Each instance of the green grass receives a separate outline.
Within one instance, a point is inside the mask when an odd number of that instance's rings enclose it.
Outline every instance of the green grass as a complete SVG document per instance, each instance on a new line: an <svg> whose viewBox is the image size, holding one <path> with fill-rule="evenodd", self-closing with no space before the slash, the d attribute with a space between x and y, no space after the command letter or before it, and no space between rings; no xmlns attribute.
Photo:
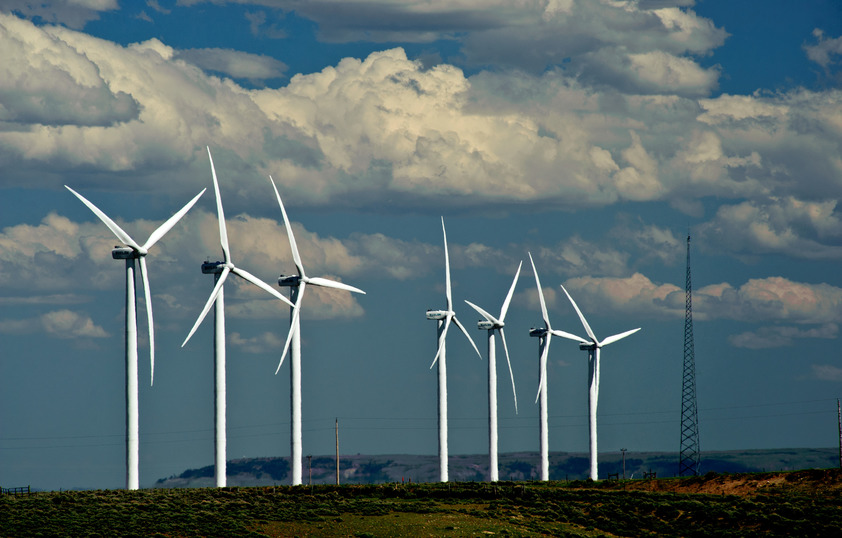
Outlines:
<svg viewBox="0 0 842 538"><path fill-rule="evenodd" d="M751 496L689 494L622 489L641 482L578 482L520 483L394 484L374 485L180 489L158 489L135 491L93 491L41 493L25 497L0 496L0 534L7 536L445 536L745 536L767 535L836 536L842 526L842 489L830 488L819 493L804 487L773 487ZM662 482L672 488L682 485L681 479Z"/></svg>

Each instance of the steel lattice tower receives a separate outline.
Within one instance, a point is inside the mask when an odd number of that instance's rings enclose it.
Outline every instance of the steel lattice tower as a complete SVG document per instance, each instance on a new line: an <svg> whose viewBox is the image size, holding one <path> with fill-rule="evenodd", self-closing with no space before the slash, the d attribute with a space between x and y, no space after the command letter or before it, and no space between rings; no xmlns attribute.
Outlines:
<svg viewBox="0 0 842 538"><path fill-rule="evenodd" d="M692 296L690 254L690 234L687 238L687 249L685 313L683 375L681 415L681 430L679 476L698 475L700 459L698 417L696 393L695 362L692 315Z"/></svg>

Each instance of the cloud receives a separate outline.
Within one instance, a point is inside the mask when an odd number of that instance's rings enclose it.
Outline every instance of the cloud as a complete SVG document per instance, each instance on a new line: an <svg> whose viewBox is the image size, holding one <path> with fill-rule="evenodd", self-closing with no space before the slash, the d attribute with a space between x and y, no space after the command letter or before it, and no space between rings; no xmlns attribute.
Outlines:
<svg viewBox="0 0 842 538"><path fill-rule="evenodd" d="M8 304L71 304L90 300L86 294L123 288L124 271L119 263L111 258L111 251L117 240L99 220L77 223L51 212L37 225L20 224L0 230L0 292L7 297L1 301ZM442 247L391 238L382 234L352 234L344 240L318 235L293 221L294 233L307 273L353 284L355 278L391 278L403 280L427 274L432 266L441 266ZM201 259L217 260L220 249L216 215L195 207L163 238L152 248L147 259L154 305L171 313L197 315L207 297L187 298L183 292L197 280ZM226 219L232 262L275 287L279 273L294 274L295 268L283 225L276 220L242 214ZM282 316L287 307L258 288L232 275L227 286L226 298L231 316L255 319ZM358 298L347 292L310 287L304 319L323 319L362 316L364 311ZM454 245L461 265L480 266L500 254L479 244L466 246ZM137 220L129 223L116 219L119 225L141 243L160 225L159 221ZM27 289L28 297L18 297L21 289ZM188 307L195 301L195 312Z"/></svg>
<svg viewBox="0 0 842 538"><path fill-rule="evenodd" d="M671 165L692 179L687 187L697 195L717 192L724 196L746 198L793 197L804 200L818 200L838 197L839 186L834 179L842 170L842 160L828 157L828 153L835 154L842 136L842 115L837 104L842 92L835 90L820 92L797 89L786 93L739 96L723 95L717 98L699 101L704 111L698 117L699 124L709 128L692 128L690 132L696 143L676 153Z"/></svg>
<svg viewBox="0 0 842 538"><path fill-rule="evenodd" d="M22 334L45 333L52 337L62 339L95 338L105 338L109 336L103 328L94 324L91 318L87 315L69 310L64 309L56 311L51 311L34 318L11 320L0 320L0 333L13 334Z"/></svg>
<svg viewBox="0 0 842 538"><path fill-rule="evenodd" d="M68 292L79 294L92 289L101 289L116 285L120 278L119 271L115 271L110 254L116 240L105 226L92 223L75 223L64 217L51 212L37 226L22 224L3 229L0 235L0 261L4 269L0 274L0 287L6 294L17 295L22 288L32 295L62 295Z"/></svg>
<svg viewBox="0 0 842 538"><path fill-rule="evenodd" d="M18 289L30 289L31 302L67 304L93 292L122 288L123 272L109 254L115 240L100 222L77 223L51 213L37 226L23 224L6 228L0 234L0 259L5 269L0 275L0 292L14 298ZM672 284L657 284L639 272L628 275L627 253L598 247L575 237L556 248L536 251L538 267L560 267L556 273L571 277L564 283L582 308L608 310L657 317L674 317L684 315L684 289ZM842 322L842 289L828 284L798 283L782 277L753 278L737 288L727 283L708 285L694 291L694 313L697 319L733 319L822 325ZM365 288L358 279L391 278L402 280L420 277L441 264L441 246L399 240L380 234L352 234L347 238L323 237L293 222L293 228L308 275L335 279ZM171 314L201 309L207 296L186 298L185 292L198 278L198 263L219 249L216 215L196 208L150 251L148 263L154 303ZM277 220L240 215L227 220L233 262L274 286L279 273L293 273L294 268L284 229ZM287 307L252 285L232 276L226 295L232 317L271 319L285 313ZM364 314L365 297L339 291L310 287L306 319L353 318ZM461 267L484 267L496 263L510 271L517 261L504 251L477 244L451 246ZM145 238L160 222L140 220L119 224L136 237ZM640 241L673 241L662 229L644 228L631 235L641 237ZM555 296L548 291L547 298L551 304Z"/></svg>
<svg viewBox="0 0 842 538"><path fill-rule="evenodd" d="M720 205L714 218L698 228L700 238L707 247L739 255L782 254L793 257L811 259L837 259L842 257L842 219L836 208L836 200L813 202L799 200L793 197L778 198L774 197L763 201L749 201L734 205Z"/></svg>
<svg viewBox="0 0 842 538"><path fill-rule="evenodd" d="M287 32L283 29L282 24L267 22L268 17L266 11L258 11L256 12L246 12L244 16L249 22L250 30L253 36L267 37L273 39L282 39L287 37Z"/></svg>
<svg viewBox="0 0 842 538"><path fill-rule="evenodd" d="M239 332L232 332L227 335L226 339L231 345L239 348L245 352L249 353L258 354L274 351L281 352L284 343L277 334L270 332L265 332L257 336L250 338L244 338Z"/></svg>
<svg viewBox="0 0 842 538"><path fill-rule="evenodd" d="M90 297L74 294L55 294L53 295L41 295L35 296L31 295L21 296L12 296L0 297L0 304L15 305L26 305L49 304L55 305L66 304L78 304L92 301Z"/></svg>
<svg viewBox="0 0 842 538"><path fill-rule="evenodd" d="M609 235L628 247L633 246L636 251L635 256L637 263L654 261L664 265L673 265L684 258L685 252L685 243L674 235L672 230L644 223L639 217L635 218L628 215L619 215L617 225L610 231Z"/></svg>
<svg viewBox="0 0 842 538"><path fill-rule="evenodd" d="M842 37L832 38L826 38L822 30L817 28L813 32L813 36L819 41L814 45L804 45L807 56L810 60L818 64L827 71L834 64L838 63L838 57L842 56Z"/></svg>
<svg viewBox="0 0 842 538"><path fill-rule="evenodd" d="M565 287L583 311L603 311L661 317L684 316L684 290L672 284L656 284L639 272L625 278L597 277L579 277L570 279L565 282ZM675 299L676 293L681 295L680 303Z"/></svg>
<svg viewBox="0 0 842 538"><path fill-rule="evenodd" d="M87 22L99 19L99 12L114 10L119 8L117 0L75 0L42 2L33 2L29 0L3 0L3 11L18 13L28 19L39 19L47 23L59 23L75 29L83 28Z"/></svg>
<svg viewBox="0 0 842 538"><path fill-rule="evenodd" d="M610 247L601 246L583 239L576 234L571 237L553 246L545 247L540 246L534 249L533 257L538 269L565 276L598 275L622 276L628 273L628 266L629 254Z"/></svg>
<svg viewBox="0 0 842 538"><path fill-rule="evenodd" d="M762 327L756 330L729 336L728 340L735 347L753 349L767 349L794 345L796 339L816 338L835 339L838 334L838 326L834 323L829 323L818 327L806 330L790 326L776 326Z"/></svg>
<svg viewBox="0 0 842 538"><path fill-rule="evenodd" d="M694 316L701 315L700 319L716 319L751 320L756 322L771 321L779 321L803 324L818 324L839 323L842 319L842 289L828 284L813 284L794 282L781 277L769 277L761 279L751 279L737 289L726 283L702 287L694 293Z"/></svg>
<svg viewBox="0 0 842 538"><path fill-rule="evenodd" d="M815 364L810 366L814 377L820 380L831 381L842 381L842 368L831 365L823 365Z"/></svg>
<svg viewBox="0 0 842 538"><path fill-rule="evenodd" d="M727 283L705 286L693 291L693 319L699 321L723 319L758 322L782 322L823 325L821 334L829 334L827 327L842 322L842 289L826 284L813 284L794 282L781 277L770 277L761 279L751 279L737 288ZM660 318L685 316L685 289L672 284L656 284L640 272L625 278L601 277L576 277L565 282L565 286L583 311L604 311ZM806 331L800 337L820 334ZM750 337L746 336L743 342L748 342Z"/></svg>
<svg viewBox="0 0 842 538"><path fill-rule="evenodd" d="M674 55L660 50L649 51L635 54L622 53L615 50L603 49L585 56L579 68L581 79L595 86L607 86L628 93L680 95L690 97L704 97L717 87L719 73L716 68L703 68L691 59Z"/></svg>
<svg viewBox="0 0 842 538"><path fill-rule="evenodd" d="M6 59L0 67L0 121L22 124L91 126L108 126L138 118L139 104L126 92L112 90L102 76L96 63L86 58L84 54L67 43L36 28L30 23L14 17L0 14L0 50ZM10 60L27 58L25 62Z"/></svg>
<svg viewBox="0 0 842 538"><path fill-rule="evenodd" d="M147 5L155 11L160 13L167 14L171 13L171 9L167 9L161 6L157 0L147 0Z"/></svg>
<svg viewBox="0 0 842 538"><path fill-rule="evenodd" d="M553 66L564 65L580 76L586 72L597 84L623 84L657 93L688 90L694 94L704 94L715 85L716 70L703 70L691 59L678 56L685 54L703 55L722 44L727 34L690 10L678 9L688 2L659 2L649 6L644 3L614 2L575 2L568 0L511 3L500 0L478 2L474 0L410 2L397 2L377 0L340 2L323 0L304 3L287 1L275 4L279 9L292 9L299 15L313 20L318 24L320 39L335 42L369 41L380 42L432 42L444 39L462 42L461 54L467 65L494 65L540 73Z"/></svg>
<svg viewBox="0 0 842 538"><path fill-rule="evenodd" d="M837 157L842 135L839 90L720 97L700 100L680 94L642 94L587 81L565 69L552 69L537 75L501 70L480 72L469 77L453 64L428 67L409 59L401 48L376 52L363 59L347 58L317 73L295 75L284 87L249 90L224 77L210 76L155 38L126 47L61 27L37 26L11 15L0 15L4 29L0 43L10 51L10 66L43 66L51 76L38 76L40 87L28 93L26 73L14 67L0 84L16 96L6 113L17 120L0 124L0 165L6 171L5 187L52 188L69 181L82 188L165 193L181 197L206 184L207 168L204 147L212 139L219 172L237 182L235 206L252 214L277 214L264 182L269 173L278 178L284 196L298 206L362 209L377 212L441 212L451 209L496 213L557 209L579 210L625 202L665 201L682 210L700 215L702 197L716 197L749 203L792 198L810 204L841 197L842 160ZM653 33L644 44L627 52L647 58L662 37L672 44L664 53L705 50L704 40L695 43L693 20L646 12L628 20ZM47 92L56 106L26 108L22 103L38 92ZM68 99L58 83L60 76L72 82ZM551 16L564 16L565 2L554 7Z"/></svg>
<svg viewBox="0 0 842 538"><path fill-rule="evenodd" d="M174 58L182 60L195 65L206 71L223 73L237 79L246 79L253 82L282 77L287 68L286 64L269 56L254 54L227 49L211 48L203 49L188 49L175 52Z"/></svg>

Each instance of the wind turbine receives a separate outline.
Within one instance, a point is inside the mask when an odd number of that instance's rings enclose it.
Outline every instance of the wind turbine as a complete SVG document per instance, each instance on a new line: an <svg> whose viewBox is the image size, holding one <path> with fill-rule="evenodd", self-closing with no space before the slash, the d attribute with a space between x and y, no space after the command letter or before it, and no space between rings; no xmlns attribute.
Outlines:
<svg viewBox="0 0 842 538"><path fill-rule="evenodd" d="M498 481L498 453L497 448L498 442L497 419L497 384L495 340L494 335L495 331L499 333L505 352L512 385L516 414L517 412L517 402L515 385L504 330L505 324L504 320L518 280L522 265L521 261L511 286L502 306L499 317L496 318L475 304L465 300L467 304L476 310L486 320L478 322L478 329L487 330L488 338L488 391L489 419L489 479L493 482Z"/></svg>
<svg viewBox="0 0 842 538"><path fill-rule="evenodd" d="M220 241L223 254L223 262L206 262L202 264L202 273L213 274L215 278L215 284L211 295L182 345L186 345L206 316L212 305L214 306L214 352L215 446L215 483L217 487L226 487L226 355L224 305L224 283L230 272L259 287L292 307L291 302L279 292L250 273L235 266L231 259L226 225L217 177L209 147L208 152L212 173L218 216Z"/></svg>
<svg viewBox="0 0 842 538"><path fill-rule="evenodd" d="M597 409L599 390L600 364L600 349L604 346L622 339L640 330L640 328L627 331L607 337L601 341L597 338L574 300L563 286L560 286L570 301L583 325L590 340L585 339L568 333L560 336L580 342L579 349L588 351L589 377L589 442L590 464L590 478L594 481L598 480L597 447Z"/></svg>
<svg viewBox="0 0 842 538"><path fill-rule="evenodd" d="M529 336L539 338L539 387L536 400L539 404L539 440L541 463L541 481L549 481L548 418L547 393L547 359L552 336L577 339L578 337L551 327L539 277L530 252L529 254L538 291L544 324L544 328L532 328L529 332Z"/></svg>
<svg viewBox="0 0 842 538"><path fill-rule="evenodd" d="M115 247L112 251L112 259L124 259L126 264L126 316L125 320L126 390L126 488L132 490L139 489L139 431L137 325L135 273L135 260L139 260L140 270L144 288L147 315L151 370L150 375L150 386L154 380L154 330L151 295L145 258L150 248L168 232L189 210L206 190L204 189L182 208L154 231L142 246L133 240L130 236L102 211L76 191L66 185L64 186L89 208L112 232L125 247Z"/></svg>
<svg viewBox="0 0 842 538"><path fill-rule="evenodd" d="M270 175L270 179L282 213L294 261L298 274L291 276L281 275L278 280L279 287L290 287L290 300L294 303L290 312L290 331L284 346L284 350L275 374L277 374L286 356L287 350L291 350L290 380L291 386L290 394L291 400L291 485L302 485L302 463L301 406L300 312L300 307L306 286L311 285L338 289L358 293L365 294L365 292L355 287L329 279L318 277L308 277L305 272L287 214L276 186Z"/></svg>
<svg viewBox="0 0 842 538"><path fill-rule="evenodd" d="M448 482L448 440L447 407L446 358L446 335L452 322L459 328L468 339L480 358L481 354L465 328L456 317L452 305L450 268L444 221L442 216L442 226L444 242L445 266L445 273L446 310L427 310L426 315L427 320L437 320L437 338L438 348L430 369L438 362L438 428L440 471L440 482Z"/></svg>

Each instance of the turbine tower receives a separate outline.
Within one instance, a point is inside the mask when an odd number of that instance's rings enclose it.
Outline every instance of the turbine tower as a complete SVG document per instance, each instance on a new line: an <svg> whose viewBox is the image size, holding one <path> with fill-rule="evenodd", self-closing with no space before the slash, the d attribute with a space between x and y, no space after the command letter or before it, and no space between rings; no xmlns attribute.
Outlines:
<svg viewBox="0 0 842 538"><path fill-rule="evenodd" d="M209 147L208 152L211 168L218 215L220 241L224 260L220 262L206 262L202 264L202 273L213 274L215 285L209 298L195 323L181 346L185 346L206 316L212 305L214 306L214 390L215 412L214 416L215 434L215 483L217 487L226 487L227 440L226 433L226 357L224 299L224 284L229 274L233 273L247 281L265 290L288 305L292 306L291 302L279 292L250 273L235 266L231 259L225 219L216 172Z"/></svg>
<svg viewBox="0 0 842 538"><path fill-rule="evenodd" d="M448 440L447 407L446 356L446 337L451 323L455 324L468 339L480 358L481 354L465 328L456 317L452 305L451 283L449 258L444 221L442 216L442 226L444 242L446 310L427 310L426 319L437 321L437 352L431 365L430 370L438 361L438 432L439 448L440 482L448 482Z"/></svg>
<svg viewBox="0 0 842 538"><path fill-rule="evenodd" d="M139 489L139 431L137 327L135 272L135 260L139 260L139 266L144 288L147 315L150 356L150 386L154 380L154 328L151 301L151 295L145 258L150 248L168 232L189 210L206 190L204 189L174 215L167 220L152 233L144 245L140 245L102 211L76 191L66 185L64 186L89 208L114 234L127 247L115 247L112 251L112 259L125 259L126 269L126 293L125 344L126 366L125 378L126 390L126 489L133 490Z"/></svg>
<svg viewBox="0 0 842 538"><path fill-rule="evenodd" d="M539 387L535 402L539 404L539 437L540 467L540 480L549 481L548 419L547 384L547 361L551 338L553 336L577 339L574 335L552 328L549 319L544 296L534 261L529 253L530 260L535 278L545 328L532 328L529 332L529 336L539 338Z"/></svg>
<svg viewBox="0 0 842 538"><path fill-rule="evenodd" d="M699 437L695 374L695 364L692 313L692 294L690 260L690 234L687 238L687 257L686 272L684 346L681 421L680 459L679 468L679 476L698 475L700 460Z"/></svg>
<svg viewBox="0 0 842 538"><path fill-rule="evenodd" d="M597 339L591 328L575 302L562 284L561 288L569 299L585 329L590 341L574 335L567 335L563 337L575 340L580 342L580 349L588 351L589 377L589 441L590 463L590 480L598 481L597 446L597 410L599 390L600 364L600 351L602 347L622 339L640 330L640 328L627 331L607 337L601 341Z"/></svg>
<svg viewBox="0 0 842 538"><path fill-rule="evenodd" d="M495 335L495 331L499 333L505 352L511 380L514 399L515 410L517 414L517 402L515 385L504 330L505 324L504 320L518 280L522 265L522 261L518 267L516 274L501 309L499 318L496 318L478 306L468 300L464 301L486 319L478 322L478 329L487 330L488 336L488 395L489 417L489 481L494 482L498 481L498 439L497 416L497 385Z"/></svg>
<svg viewBox="0 0 842 538"><path fill-rule="evenodd" d="M300 320L300 307L306 285L326 287L364 294L365 292L355 287L329 279L318 277L308 277L305 272L287 214L276 186L270 175L270 179L281 210L294 261L298 274L291 276L281 275L278 280L279 287L290 287L290 299L293 304L290 311L290 329L276 373L277 374L285 358L287 350L291 350L290 378L291 388L290 392L291 404L291 485L302 485L302 467L301 396Z"/></svg>

